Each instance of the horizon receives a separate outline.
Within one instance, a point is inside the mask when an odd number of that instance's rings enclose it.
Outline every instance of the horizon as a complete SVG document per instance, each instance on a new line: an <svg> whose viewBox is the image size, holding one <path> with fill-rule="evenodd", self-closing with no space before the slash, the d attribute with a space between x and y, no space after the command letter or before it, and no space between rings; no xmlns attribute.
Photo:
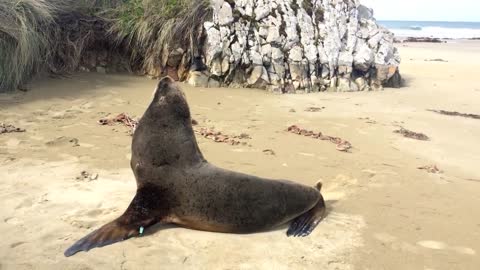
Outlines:
<svg viewBox="0 0 480 270"><path fill-rule="evenodd" d="M426 0L421 1L415 0L405 0L401 2L395 2L380 0L360 0L361 4L373 9L375 18L380 21L408 21L431 22L463 22L480 23L480 19L477 13L480 8L480 1L474 0L457 0L454 6L450 1Z"/></svg>
<svg viewBox="0 0 480 270"><path fill-rule="evenodd" d="M399 22L440 22L457 23L480 23L480 21L451 21L441 20L443 21L435 20L410 20L392 19L382 19L374 18L378 21L382 21Z"/></svg>

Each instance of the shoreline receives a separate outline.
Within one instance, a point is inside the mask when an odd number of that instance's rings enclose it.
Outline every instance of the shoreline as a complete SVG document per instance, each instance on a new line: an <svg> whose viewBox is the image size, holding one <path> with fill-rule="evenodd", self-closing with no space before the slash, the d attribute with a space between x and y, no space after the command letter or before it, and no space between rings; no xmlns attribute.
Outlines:
<svg viewBox="0 0 480 270"><path fill-rule="evenodd" d="M415 42L432 43L445 43L451 41L461 42L470 41L479 41L480 37L466 38L442 38L430 36L430 37L425 36L425 37L402 36L395 36L394 43L411 43Z"/></svg>

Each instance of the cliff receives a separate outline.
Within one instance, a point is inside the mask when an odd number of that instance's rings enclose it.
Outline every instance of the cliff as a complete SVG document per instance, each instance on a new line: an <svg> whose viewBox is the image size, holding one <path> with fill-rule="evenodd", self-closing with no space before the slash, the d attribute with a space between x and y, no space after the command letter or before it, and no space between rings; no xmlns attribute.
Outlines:
<svg viewBox="0 0 480 270"><path fill-rule="evenodd" d="M224 1L220 0L213 0L213 19L204 23L206 42L204 49L204 57L207 71L195 71L191 73L189 82L194 85L205 85L208 77L208 85L215 86L247 87L264 88L277 92L350 91L378 90L385 86L399 87L401 82L399 72L400 56L394 45L394 38L392 33L378 25L373 17L373 10L361 5L357 0L237 0Z"/></svg>

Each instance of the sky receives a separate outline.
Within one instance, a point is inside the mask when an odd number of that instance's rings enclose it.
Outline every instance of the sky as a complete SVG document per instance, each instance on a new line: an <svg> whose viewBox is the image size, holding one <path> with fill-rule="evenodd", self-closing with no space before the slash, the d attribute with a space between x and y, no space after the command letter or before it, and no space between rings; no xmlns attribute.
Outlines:
<svg viewBox="0 0 480 270"><path fill-rule="evenodd" d="M374 15L377 20L399 20L422 21L457 21L480 22L480 0L403 0L360 0L361 3L369 7L374 9Z"/></svg>

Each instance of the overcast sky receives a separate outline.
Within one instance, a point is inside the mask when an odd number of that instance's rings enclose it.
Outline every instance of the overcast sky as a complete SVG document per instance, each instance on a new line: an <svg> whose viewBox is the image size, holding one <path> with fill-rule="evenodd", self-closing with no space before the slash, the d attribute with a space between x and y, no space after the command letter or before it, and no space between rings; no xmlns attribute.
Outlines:
<svg viewBox="0 0 480 270"><path fill-rule="evenodd" d="M457 0L453 1L449 0L360 0L361 3L374 9L376 20L405 20L428 21L480 21L480 0Z"/></svg>

